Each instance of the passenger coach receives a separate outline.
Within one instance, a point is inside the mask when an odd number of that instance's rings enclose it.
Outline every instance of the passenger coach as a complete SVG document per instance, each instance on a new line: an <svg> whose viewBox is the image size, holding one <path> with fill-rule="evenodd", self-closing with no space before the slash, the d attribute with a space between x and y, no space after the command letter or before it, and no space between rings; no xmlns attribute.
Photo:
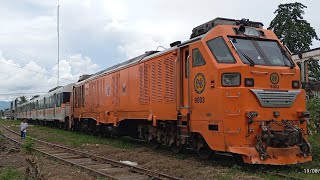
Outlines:
<svg viewBox="0 0 320 180"><path fill-rule="evenodd" d="M29 102L22 104L17 105L17 100L16 105L15 110L16 108L15 119L26 119L30 120L35 121L41 124L45 124L50 123L55 125L55 126L68 128L67 127L69 123L70 111L70 95L74 84L70 84L64 87L60 86L50 90L48 93L40 96L39 95L32 98Z"/></svg>

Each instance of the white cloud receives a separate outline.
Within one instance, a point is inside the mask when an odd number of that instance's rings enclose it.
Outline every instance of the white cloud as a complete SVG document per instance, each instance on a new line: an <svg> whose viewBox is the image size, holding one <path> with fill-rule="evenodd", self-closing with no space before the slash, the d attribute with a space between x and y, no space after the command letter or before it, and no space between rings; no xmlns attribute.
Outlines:
<svg viewBox="0 0 320 180"><path fill-rule="evenodd" d="M4 92L0 96L0 100L11 100L18 96L20 92L21 93L25 93L46 92L53 87L57 86L57 65L50 69L46 69L42 67L37 63L33 61L31 61L24 66L12 60L5 59L0 52L0 65L2 74L0 77L0 92ZM60 85L65 85L77 81L79 76L85 73L91 74L98 71L98 65L93 63L91 59L87 57L84 57L80 54L76 54L65 60L60 60ZM13 94L11 95L3 95L6 93Z"/></svg>
<svg viewBox="0 0 320 180"><path fill-rule="evenodd" d="M168 47L170 43L179 40L183 41L188 39L193 27L217 17L235 18L239 19L244 18L263 22L266 28L274 16L274 12L278 5L289 1L272 0L261 8L261 2L253 0L236 1L228 0L223 1L215 0L200 0L196 2L183 0L142 1L118 0L60 0L60 60L60 77L67 79L76 79L83 73L93 73L119 62L136 56L150 50L154 50L159 46ZM56 76L57 68L57 29L56 25L57 19L57 0L26 0L22 2L17 0L5 1L0 1L0 20L1 24L0 35L0 47L2 51L0 68L5 70L0 79L0 83L6 85L0 87L0 93L31 91L46 91L56 85L56 78L13 67L13 65L27 68L44 73L49 73ZM304 16L316 30L320 37L320 24L318 18L319 1L300 1L308 6ZM315 42L313 47L320 46L320 42ZM61 79L62 84L68 82Z"/></svg>

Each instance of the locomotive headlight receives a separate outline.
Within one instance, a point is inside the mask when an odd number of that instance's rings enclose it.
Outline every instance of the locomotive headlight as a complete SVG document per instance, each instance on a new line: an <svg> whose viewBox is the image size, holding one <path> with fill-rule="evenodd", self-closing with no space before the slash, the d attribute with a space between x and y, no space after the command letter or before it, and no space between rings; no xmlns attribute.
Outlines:
<svg viewBox="0 0 320 180"><path fill-rule="evenodd" d="M247 36L261 37L259 36L261 36L260 31L256 30L255 28L249 27L242 25L241 25L238 30L238 33L243 34Z"/></svg>
<svg viewBox="0 0 320 180"><path fill-rule="evenodd" d="M234 86L240 86L241 78L241 77L240 73L223 73L222 76L222 85L227 87Z"/></svg>

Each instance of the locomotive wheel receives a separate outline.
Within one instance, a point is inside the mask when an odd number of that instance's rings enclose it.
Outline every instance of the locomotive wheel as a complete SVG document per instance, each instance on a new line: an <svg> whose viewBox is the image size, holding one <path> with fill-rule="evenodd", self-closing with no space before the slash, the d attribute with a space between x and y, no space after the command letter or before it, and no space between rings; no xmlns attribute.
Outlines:
<svg viewBox="0 0 320 180"><path fill-rule="evenodd" d="M206 160L204 159L208 159L211 158L213 154L213 150L211 149L209 148L211 147L205 146L207 147L203 147L201 148L197 151L198 155L200 158Z"/></svg>
<svg viewBox="0 0 320 180"><path fill-rule="evenodd" d="M149 144L152 150L153 149L154 150L159 148L161 144L155 139L152 139L149 143Z"/></svg>
<svg viewBox="0 0 320 180"><path fill-rule="evenodd" d="M175 144L177 143L172 143L171 145L171 149L174 154L176 154L180 153L183 148L180 144L179 146L177 145Z"/></svg>

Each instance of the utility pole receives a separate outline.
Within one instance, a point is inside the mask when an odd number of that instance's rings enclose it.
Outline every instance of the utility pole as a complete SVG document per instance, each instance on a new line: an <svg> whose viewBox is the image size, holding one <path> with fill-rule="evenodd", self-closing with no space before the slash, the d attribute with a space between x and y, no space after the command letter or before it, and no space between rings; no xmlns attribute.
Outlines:
<svg viewBox="0 0 320 180"><path fill-rule="evenodd" d="M59 87L59 78L60 64L59 66L60 57L58 56L60 56L59 52L60 54L59 49L59 11L60 5L59 0L58 0L57 13L57 32L58 42L57 40L58 45L57 49L58 57L58 64L57 62L58 66L58 78L57 83Z"/></svg>

